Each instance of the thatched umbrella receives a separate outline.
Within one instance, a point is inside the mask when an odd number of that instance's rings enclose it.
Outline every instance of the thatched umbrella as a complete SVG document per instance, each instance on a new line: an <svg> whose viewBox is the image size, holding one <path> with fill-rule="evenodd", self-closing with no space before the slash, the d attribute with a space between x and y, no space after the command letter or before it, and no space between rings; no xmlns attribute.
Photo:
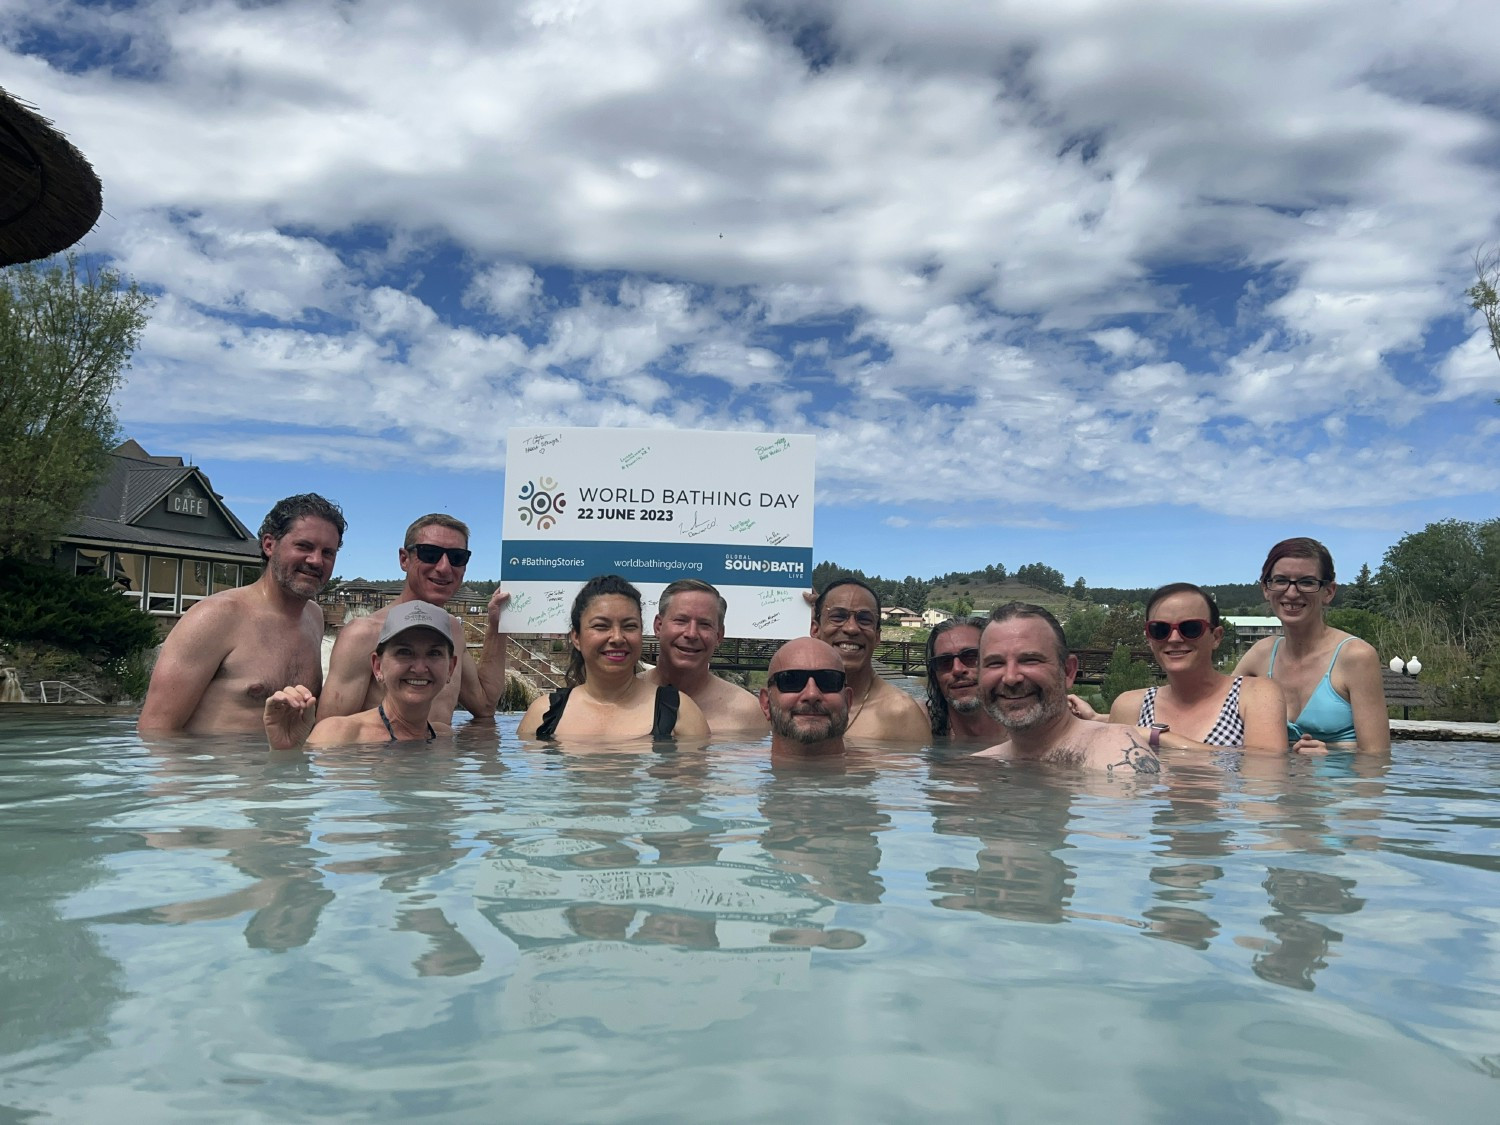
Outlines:
<svg viewBox="0 0 1500 1125"><path fill-rule="evenodd" d="M74 244L92 228L102 209L101 182L82 153L35 111L0 88L0 267L50 256Z"/></svg>

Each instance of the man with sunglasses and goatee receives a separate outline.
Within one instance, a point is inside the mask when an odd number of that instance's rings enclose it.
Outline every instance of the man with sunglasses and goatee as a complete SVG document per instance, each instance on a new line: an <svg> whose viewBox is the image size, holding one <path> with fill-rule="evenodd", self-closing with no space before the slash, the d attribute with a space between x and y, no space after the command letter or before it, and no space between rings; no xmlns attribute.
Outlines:
<svg viewBox="0 0 1500 1125"><path fill-rule="evenodd" d="M396 604L421 600L442 609L460 588L471 553L468 548L469 530L465 523L447 514L434 513L417 518L408 528L397 557L407 580ZM478 662L466 650L463 622L449 614L455 651L461 654L459 671L435 701L430 714L433 724L450 725L454 711L460 706L478 718L492 718L505 687L507 636L497 630L501 608L510 595L497 589L489 602L483 645ZM384 686L375 679L371 661L389 606L368 616L354 619L341 628L331 654L327 681L318 701L318 719L360 713L378 705L384 698Z"/></svg>
<svg viewBox="0 0 1500 1125"><path fill-rule="evenodd" d="M932 628L927 641L926 663L928 672L927 709L933 738L948 738L954 741L983 741L987 746L1008 738L1005 728L985 710L979 691L979 644L983 620L971 618L951 618Z"/></svg>
<svg viewBox="0 0 1500 1125"><path fill-rule="evenodd" d="M772 757L814 756L844 753L843 736L848 726L852 697L840 655L830 645L810 637L788 641L774 654L769 665L767 683L760 693L761 707L772 728Z"/></svg>

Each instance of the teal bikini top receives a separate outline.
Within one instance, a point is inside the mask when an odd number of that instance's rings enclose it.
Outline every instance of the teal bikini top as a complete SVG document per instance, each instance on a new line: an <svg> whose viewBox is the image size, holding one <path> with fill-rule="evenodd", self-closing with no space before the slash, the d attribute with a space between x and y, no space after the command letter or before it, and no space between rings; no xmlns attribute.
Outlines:
<svg viewBox="0 0 1500 1125"><path fill-rule="evenodd" d="M1356 741L1352 706L1332 685L1331 674L1340 650L1354 637L1348 637L1338 645L1325 674L1309 697L1296 721L1288 723L1288 738L1289 744L1304 736L1328 743L1351 743ZM1274 678L1274 665L1281 637L1274 641L1267 673L1269 678Z"/></svg>

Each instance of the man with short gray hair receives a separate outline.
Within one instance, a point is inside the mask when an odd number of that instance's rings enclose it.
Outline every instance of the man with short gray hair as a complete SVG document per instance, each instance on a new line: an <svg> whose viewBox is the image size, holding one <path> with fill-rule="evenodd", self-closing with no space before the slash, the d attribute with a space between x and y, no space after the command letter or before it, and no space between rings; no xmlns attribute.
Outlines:
<svg viewBox="0 0 1500 1125"><path fill-rule="evenodd" d="M712 734L743 732L758 738L764 734L767 724L755 695L715 675L710 666L714 653L725 637L724 622L728 604L714 586L696 579L682 579L668 585L661 595L652 629L660 644L657 666L642 673L641 678L655 685L671 684L694 701L703 713Z"/></svg>

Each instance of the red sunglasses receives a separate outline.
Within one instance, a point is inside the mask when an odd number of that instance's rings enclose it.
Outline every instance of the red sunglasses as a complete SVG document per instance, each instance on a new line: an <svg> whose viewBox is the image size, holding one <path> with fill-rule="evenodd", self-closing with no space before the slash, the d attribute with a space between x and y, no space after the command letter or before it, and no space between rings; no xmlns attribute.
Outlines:
<svg viewBox="0 0 1500 1125"><path fill-rule="evenodd" d="M1178 622L1170 622L1162 620L1150 620L1146 622L1145 633L1151 639L1158 642L1167 641L1175 630L1183 640L1191 641L1198 639L1210 631L1212 627L1209 621L1202 619L1189 619Z"/></svg>

